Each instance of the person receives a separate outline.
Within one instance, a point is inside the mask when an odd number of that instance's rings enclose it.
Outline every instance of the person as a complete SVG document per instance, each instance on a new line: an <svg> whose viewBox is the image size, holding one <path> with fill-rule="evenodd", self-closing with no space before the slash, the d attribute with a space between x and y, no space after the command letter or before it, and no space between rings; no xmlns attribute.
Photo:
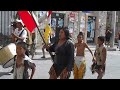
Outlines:
<svg viewBox="0 0 120 90"><path fill-rule="evenodd" d="M106 42L107 46L107 48L110 43L110 39L112 34L112 32L108 29L105 34L106 34L105 39L106 37Z"/></svg>
<svg viewBox="0 0 120 90"><path fill-rule="evenodd" d="M70 35L69 31L67 27L65 27L61 29L59 33L59 40L56 42L58 43L56 43L51 46L46 46L47 50L51 52L55 52L55 55L53 59L53 64L50 69L49 73L50 75L50 79L58 79L56 78L60 77L60 79L69 79L70 77L71 71L73 70L74 58L74 45L72 41L70 39Z"/></svg>
<svg viewBox="0 0 120 90"><path fill-rule="evenodd" d="M120 33L119 31L117 37L118 41L118 45L119 47L118 46L120 52Z"/></svg>
<svg viewBox="0 0 120 90"><path fill-rule="evenodd" d="M33 32L32 30L32 33L30 33L31 38L30 36L32 42L30 46L29 44L30 48L30 53L32 56L32 60L33 58L35 53L36 45L35 41L36 33L35 32L36 28Z"/></svg>
<svg viewBox="0 0 120 90"><path fill-rule="evenodd" d="M50 44L54 44L55 42L55 31L56 30L52 31L52 33L50 37Z"/></svg>
<svg viewBox="0 0 120 90"><path fill-rule="evenodd" d="M43 42L42 46L43 45L42 49L43 55L41 58L47 58L45 56L45 52L46 46ZM52 33L49 33L49 35L47 39L45 39L45 42L48 46L50 43L50 34ZM44 38L45 36L45 28L44 30Z"/></svg>
<svg viewBox="0 0 120 90"><path fill-rule="evenodd" d="M31 35L32 39L32 43L35 43L35 39L36 35L35 31L36 30L32 31Z"/></svg>
<svg viewBox="0 0 120 90"><path fill-rule="evenodd" d="M13 42L16 44L19 42L25 42L26 44L27 32L24 28L24 24L23 24L22 20L16 20L16 27L17 27L12 34L12 38L13 36L15 41ZM26 50L26 55L29 56L28 50L27 52ZM13 73L13 70L15 69L13 69L9 72Z"/></svg>
<svg viewBox="0 0 120 90"><path fill-rule="evenodd" d="M12 22L11 26L13 30L11 31L14 32L17 27L16 22ZM16 40L16 38L12 35L11 36L11 40L13 44Z"/></svg>
<svg viewBox="0 0 120 90"><path fill-rule="evenodd" d="M17 30L16 28L13 34L12 32L12 36L14 36L17 40L16 39L15 43L22 42L26 42L27 35L27 31L24 29L24 25L22 21L23 20L16 20L16 22Z"/></svg>
<svg viewBox="0 0 120 90"><path fill-rule="evenodd" d="M15 61L14 67L13 78L16 79L32 79L35 72L35 67L36 67L34 63L32 63L30 58L25 55L25 53L27 49L27 44L24 42L18 42L16 46L16 51L17 55L14 57ZM32 71L30 76L29 78L28 69L31 69Z"/></svg>
<svg viewBox="0 0 120 90"><path fill-rule="evenodd" d="M25 25L24 24L24 28L27 32L27 36L26 40L25 44L26 43L28 48L31 47L31 46L33 42L32 43L32 38L31 33ZM26 55L29 56L30 52L30 50L28 50L27 52L26 50Z"/></svg>
<svg viewBox="0 0 120 90"><path fill-rule="evenodd" d="M97 41L98 45L96 47L95 54L94 52L95 59L93 64L94 68L93 66L94 71L98 73L97 79L102 79L102 78L105 73L105 69L106 61L107 51L104 44L105 39L104 36L99 36L98 39L98 43Z"/></svg>
<svg viewBox="0 0 120 90"><path fill-rule="evenodd" d="M85 48L87 48L90 52L93 58L94 61L94 56L92 52L88 46L87 43L86 44L83 40L83 34L84 33L80 32L77 37L78 41L76 44L75 42L76 54L74 66L74 79L83 79L84 75L85 75L86 67L85 54Z"/></svg>

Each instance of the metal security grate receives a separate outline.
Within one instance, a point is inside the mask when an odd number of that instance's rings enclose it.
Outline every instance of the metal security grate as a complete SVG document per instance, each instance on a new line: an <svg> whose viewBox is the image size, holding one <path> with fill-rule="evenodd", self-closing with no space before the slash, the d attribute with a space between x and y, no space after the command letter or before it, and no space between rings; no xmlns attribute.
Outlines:
<svg viewBox="0 0 120 90"><path fill-rule="evenodd" d="M5 46L9 44L10 42L10 38L9 38L12 32L12 30L10 26L11 22L13 21L15 16L16 16L17 11L0 11L0 46Z"/></svg>

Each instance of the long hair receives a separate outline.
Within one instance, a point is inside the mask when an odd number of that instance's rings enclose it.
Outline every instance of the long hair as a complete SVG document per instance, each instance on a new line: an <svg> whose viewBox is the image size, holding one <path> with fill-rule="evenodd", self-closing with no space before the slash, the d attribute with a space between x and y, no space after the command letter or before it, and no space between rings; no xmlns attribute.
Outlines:
<svg viewBox="0 0 120 90"><path fill-rule="evenodd" d="M66 38L66 40L71 39L71 37L68 27L63 27L62 30L64 31Z"/></svg>

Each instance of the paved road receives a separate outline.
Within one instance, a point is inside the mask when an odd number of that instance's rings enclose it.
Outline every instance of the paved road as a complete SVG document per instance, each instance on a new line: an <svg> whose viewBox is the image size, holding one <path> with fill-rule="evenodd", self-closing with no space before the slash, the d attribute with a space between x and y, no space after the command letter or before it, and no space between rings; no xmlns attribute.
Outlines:
<svg viewBox="0 0 120 90"><path fill-rule="evenodd" d="M106 72L105 77L104 75L103 79L120 79L120 51L108 51L107 54L108 54L107 57ZM49 77L49 76L48 72L52 64L52 62L48 53L47 53L46 57L47 57L46 59L42 59L40 58L42 55L41 50L37 50L37 53L38 51L40 55L35 55L35 58L34 56L33 62L35 62L35 63L37 67L36 66L36 71L34 77L32 78L37 79L48 79ZM92 74L90 70L90 65L91 67L92 61L91 63L92 58L91 54L87 51L89 50L86 50L86 55L87 69L84 79L95 79L97 78L97 74L92 75ZM11 67L6 69L2 68L2 66L0 66L0 79L12 79L13 75L14 74L9 74L8 72L12 69ZM91 46L90 48L91 48L94 53L94 47ZM73 79L73 72L70 78L71 79Z"/></svg>

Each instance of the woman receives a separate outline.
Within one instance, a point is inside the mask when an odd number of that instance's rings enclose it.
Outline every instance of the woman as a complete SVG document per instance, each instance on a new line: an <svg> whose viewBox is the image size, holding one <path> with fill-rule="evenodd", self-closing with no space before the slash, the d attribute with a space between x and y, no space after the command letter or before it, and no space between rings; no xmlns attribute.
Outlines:
<svg viewBox="0 0 120 90"><path fill-rule="evenodd" d="M60 79L68 79L71 71L72 71L73 66L74 62L74 44L71 42L70 37L69 30L66 28L62 28L59 33L59 41L57 43L52 45L52 46L46 48L49 49L50 52L55 52L54 61L53 59L53 64L49 72L50 76L50 79L57 79L60 75Z"/></svg>

